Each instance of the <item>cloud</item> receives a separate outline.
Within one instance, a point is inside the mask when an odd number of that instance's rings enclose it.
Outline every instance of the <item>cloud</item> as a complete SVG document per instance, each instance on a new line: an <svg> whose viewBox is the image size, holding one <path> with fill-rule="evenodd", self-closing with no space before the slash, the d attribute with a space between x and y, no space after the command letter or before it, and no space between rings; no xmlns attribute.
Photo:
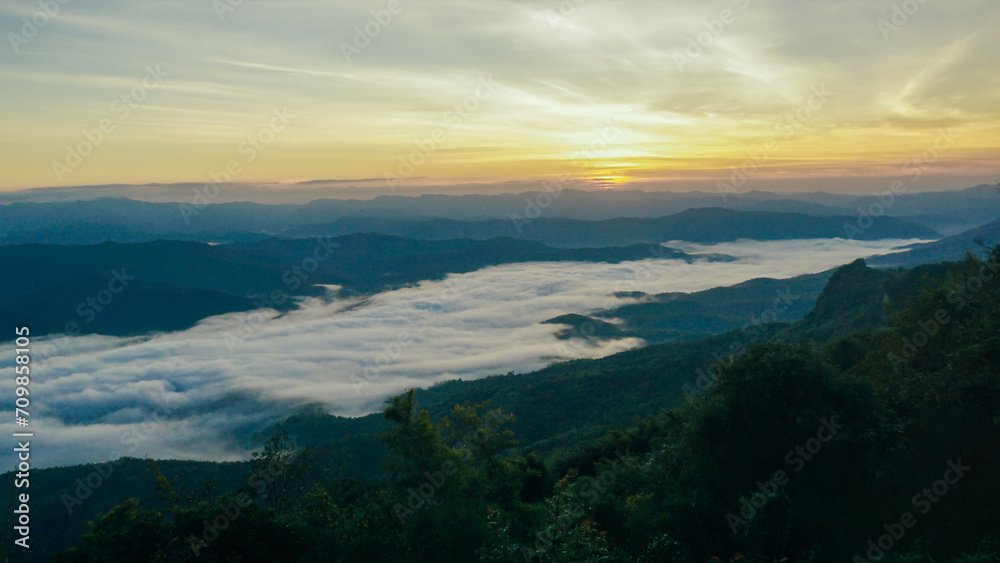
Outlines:
<svg viewBox="0 0 1000 563"><path fill-rule="evenodd" d="M161 64L171 76L66 183L199 182L235 156L238 144L278 105L300 116L293 128L245 173L245 182L380 177L443 121L443 114L472 90L480 76L493 76L501 88L419 171L444 183L552 177L569 166L571 155L610 117L620 117L630 130L622 148L655 161L607 160L617 173L636 178L676 178L726 169L773 130L776 121L803 102L811 87L826 84L837 98L770 163L776 171L839 176L838 171L870 172L872 166L905 158L944 124L963 128L962 150L997 152L999 102L991 65L1000 51L996 29L1000 7L994 0L926 1L896 30L884 36L878 21L891 21L899 0L677 1L652 5L636 0L574 2L490 0L472 3L455 0L402 0L402 9L348 62L341 52L388 2L280 2L246 0L220 20L211 2L109 0L104 2L70 2L16 54L7 52L0 69L4 92L0 115L10 131L0 150L8 187L53 185L50 163L107 113L109 104L140 79L147 64ZM725 9L737 13L683 70L674 61ZM20 33L23 18L39 10L35 0L14 0L0 10L0 32ZM972 174L997 170L986 162L966 162L964 152L951 157ZM553 26L551 15L563 6L578 6ZM811 165L817 158L834 165L829 170Z"/></svg>
<svg viewBox="0 0 1000 563"><path fill-rule="evenodd" d="M104 461L122 455L162 458L229 460L245 456L255 433L310 403L323 403L329 412L352 417L380 410L385 400L409 387L422 387L453 378L473 379L510 371L527 372L561 359L604 356L642 344L636 339L617 340L590 347L568 347L553 335L561 327L539 323L562 313L597 311L621 302L610 295L616 291L694 291L760 277L787 277L825 270L862 256L880 254L905 241L848 242L819 241L738 242L712 246L680 244L687 251L723 252L743 257L732 264L654 260L619 264L531 263L498 266L379 294L364 302L305 300L300 309L283 315L270 311L213 317L186 331L133 338L94 336L58 339L62 353L34 366L31 387L31 427L39 438L31 456L34 467ZM13 397L13 368L0 369L0 392ZM6 348L0 356L0 366L13 366L12 352ZM36 340L36 355L52 341ZM0 432L18 431L12 423L4 423Z"/></svg>

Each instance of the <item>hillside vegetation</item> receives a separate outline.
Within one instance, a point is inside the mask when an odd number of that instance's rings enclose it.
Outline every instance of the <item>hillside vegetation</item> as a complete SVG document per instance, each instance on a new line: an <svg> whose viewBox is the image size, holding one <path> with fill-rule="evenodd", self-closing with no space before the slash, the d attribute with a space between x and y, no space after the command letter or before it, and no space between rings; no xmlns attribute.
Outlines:
<svg viewBox="0 0 1000 563"><path fill-rule="evenodd" d="M0 322L28 324L36 336L53 333L127 335L184 329L209 316L261 307L282 310L294 309L297 297L326 294L320 284L340 286L339 296L369 294L495 265L535 261L618 262L649 259L680 260L732 260L720 254L693 255L654 244L638 244L620 247L557 249L536 242L512 239L423 241L378 234L358 234L333 238L277 239L220 245L181 241L164 241L73 246L31 244L0 246L0 262L18 265L18 275L0 278Z"/></svg>
<svg viewBox="0 0 1000 563"><path fill-rule="evenodd" d="M1000 552L1000 448L1000 246L985 260L974 258L910 270L876 271L858 261L835 272L812 312L794 324L727 333L706 340L646 347L598 360L561 363L532 374L498 376L470 382L451 382L394 398L381 416L348 421L313 412L289 421L245 467L244 479L185 488L163 467L152 497L139 487L94 522L75 547L57 556L55 561L677 561L818 561L995 562ZM351 476L352 455L370 465L368 479Z"/></svg>

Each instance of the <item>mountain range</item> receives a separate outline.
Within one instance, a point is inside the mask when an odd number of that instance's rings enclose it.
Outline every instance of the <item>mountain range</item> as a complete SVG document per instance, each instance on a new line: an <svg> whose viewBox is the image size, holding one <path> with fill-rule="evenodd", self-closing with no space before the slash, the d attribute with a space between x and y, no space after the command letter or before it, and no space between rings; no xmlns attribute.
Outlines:
<svg viewBox="0 0 1000 563"><path fill-rule="evenodd" d="M0 277L0 322L29 324L36 335L62 332L122 335L183 329L208 316L263 307L287 311L300 296L326 296L329 286L339 286L336 294L342 297L371 293L495 265L531 261L619 262L654 258L676 260L731 260L720 254L689 254L654 244L637 244L617 247L557 249L536 242L499 237L484 241L465 239L422 241L380 234L356 234L333 238L295 239L270 239L258 242L217 245L196 242L163 240L143 243L104 243L93 245L69 245L33 244L0 246L0 262L19 265L19 274Z"/></svg>
<svg viewBox="0 0 1000 563"><path fill-rule="evenodd" d="M347 213L342 202L316 201L304 206L239 203L206 205L194 215L184 215L177 204L149 203L123 199L100 199L73 203L16 203L0 206L0 244L48 243L53 244L95 244L101 242L146 242L159 239L190 240L205 242L243 242L275 237L298 238L369 233L389 234L425 240L456 238L486 239L501 236L534 240L556 246L602 246L684 240L695 242L718 242L745 239L768 240L799 238L856 238L861 239L906 238L935 239L941 236L937 230L895 217L883 216L866 229L848 229L859 221L858 216L846 210L840 214L807 215L799 212L760 211L738 211L714 206L692 207L665 216L623 216L601 219L561 217L547 209L536 214L523 208L502 218L465 219L424 217L399 217L384 209L366 209L365 214ZM418 200L405 202L415 210L420 208ZM568 194L585 200L592 196Z"/></svg>
<svg viewBox="0 0 1000 563"><path fill-rule="evenodd" d="M345 217L363 218L425 220L439 218L469 221L518 217L599 220L626 217L660 218L693 208L716 207L745 211L793 212L817 216L860 216L868 212L903 219L950 235L990 222L1000 216L1000 193L995 186L985 184L962 190L890 193L888 184L884 191L865 196L825 193L781 193L756 190L732 194L697 192L650 192L635 190L581 190L557 185L547 190L493 195L422 195L414 197L383 195L368 199L318 199L300 204L283 203L219 202L204 197L204 185L138 187L134 189L45 189L0 195L0 225L0 234L14 235L89 224L115 226L152 235L218 236L243 232L276 234L287 229L332 222ZM138 196L163 192L167 199L155 203L127 199L122 194Z"/></svg>

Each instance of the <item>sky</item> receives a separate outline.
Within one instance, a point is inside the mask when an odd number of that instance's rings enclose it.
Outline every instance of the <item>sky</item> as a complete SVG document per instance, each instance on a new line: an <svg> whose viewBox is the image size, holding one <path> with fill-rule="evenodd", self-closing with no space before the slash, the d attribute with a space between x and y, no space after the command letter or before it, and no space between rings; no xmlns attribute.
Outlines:
<svg viewBox="0 0 1000 563"><path fill-rule="evenodd" d="M558 340L554 334L566 327L542 322L565 313L588 313L609 309L635 300L613 296L614 292L696 291L762 277L784 278L827 270L858 258L883 253L915 241L815 240L741 241L711 245L671 242L670 246L692 253L721 253L739 257L737 261L719 262L654 259L616 264L531 262L492 267L377 294L362 302L308 299L288 314L265 310L212 317L185 331L129 337L58 335L35 340L32 364L40 374L32 380L32 393L46 398L35 405L31 418L44 436L44 447L32 453L32 467L101 462L122 456L182 459L223 460L244 459L252 445L245 438L311 404L341 416L358 416L383 409L385 400L408 389L454 379L474 379L510 371L527 373L561 359L602 357L644 344L633 337L589 345L578 339ZM13 396L14 349L6 347L0 350L0 392ZM13 420L0 423L0 432L17 432ZM0 463L13 463L13 451L4 451Z"/></svg>
<svg viewBox="0 0 1000 563"><path fill-rule="evenodd" d="M289 183L331 179L387 194L414 186L546 181L565 175L596 187L685 187L746 180L764 184L850 190L851 183L901 175L914 158L941 187L954 188L995 181L1000 172L999 4L994 0L697 0L476 0L266 1L262 0L136 1L116 0L9 0L0 5L0 191L52 186L202 182Z"/></svg>

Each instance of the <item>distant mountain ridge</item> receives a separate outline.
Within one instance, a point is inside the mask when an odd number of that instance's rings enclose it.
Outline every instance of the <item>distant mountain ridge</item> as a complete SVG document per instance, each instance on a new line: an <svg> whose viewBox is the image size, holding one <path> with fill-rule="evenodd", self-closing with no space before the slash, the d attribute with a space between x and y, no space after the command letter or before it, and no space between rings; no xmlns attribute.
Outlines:
<svg viewBox="0 0 1000 563"><path fill-rule="evenodd" d="M1000 218L990 223L965 232L928 243L911 245L907 251L873 257L868 260L871 265L881 267L897 267L904 266L908 267L935 262L960 260L969 252L981 257L986 255L990 247L1000 244Z"/></svg>
<svg viewBox="0 0 1000 563"><path fill-rule="evenodd" d="M0 322L31 326L33 335L76 331L65 327L71 323L82 332L122 335L186 328L205 317L264 306L279 309L293 307L294 297L326 293L317 284L341 286L341 294L367 294L494 265L535 261L618 262L655 258L682 260L732 260L724 255L693 255L658 245L640 244L621 247L558 249L536 242L512 239L424 241L379 234L355 234L334 238L302 239L271 239L258 242L218 245L186 241L164 241L67 246L34 244L0 246L0 263L19 265L19 275L0 277Z"/></svg>
<svg viewBox="0 0 1000 563"><path fill-rule="evenodd" d="M718 207L690 208L671 215L656 217L618 217L598 220L566 218L541 213L473 221L456 219L345 215L323 200L304 206L271 206L248 203L208 205L193 215L181 215L176 204L155 204L126 200L105 199L86 202L42 204L19 203L0 207L0 244L24 243L91 244L102 242L145 242L161 239L231 242L257 240L273 237L298 238L376 233L426 240L468 238L483 240L502 236L536 241L555 246L573 247L622 245L680 240L711 243L744 239L766 240L845 237L854 236L865 239L938 239L938 231L893 217L881 217L870 228L851 234L844 228L858 219L851 214L818 216L774 211L740 211Z"/></svg>
<svg viewBox="0 0 1000 563"><path fill-rule="evenodd" d="M618 218L595 221L572 219L538 219L533 221L491 220L474 222L439 219L424 221L347 218L328 225L316 225L286 232L294 236L338 235L364 230L430 240L464 237L479 239L503 236L533 240L555 246L584 246L663 242L677 240L706 243L726 242L742 239L767 240L828 238L849 238L845 225L853 225L856 218L847 216L818 217L796 213L784 213L760 211L737 211L715 207L686 210L670 216L655 218ZM894 238L937 239L941 233L896 218L884 217L858 235L859 239L872 240Z"/></svg>
<svg viewBox="0 0 1000 563"><path fill-rule="evenodd" d="M562 338L604 339L631 337L641 338L649 344L684 341L707 337L732 330L764 331L773 326L798 320L810 312L834 271L828 271L786 279L758 278L731 286L714 288L690 293L678 292L649 295L639 292L632 292L619 297L634 299L614 308L585 315L569 314L550 319L546 323L566 325L566 329L558 334ZM620 324L610 324L609 319Z"/></svg>
<svg viewBox="0 0 1000 563"><path fill-rule="evenodd" d="M330 222L342 217L428 220L438 218L472 221L508 218L512 216L601 220L622 217L663 217L693 208L722 207L732 210L790 212L819 216L844 215L856 216L875 203L882 205L876 193L864 196L828 193L783 193L755 190L731 194L698 191L676 192L629 190L582 190L569 183L542 191L527 191L489 195L426 194L417 196L381 195L365 199L315 199L307 203L266 204L217 200L195 200L195 191L204 189L202 185L82 187L0 193L0 233L30 228L43 229L80 222L116 224L153 234L240 230L275 234L283 229ZM995 186L985 184L962 190L898 194L883 210L886 215L911 221L950 235L1000 218L1000 193ZM231 198L246 191L248 200L263 192L235 183L223 195ZM147 194L169 192L172 203L150 203L142 199ZM350 191L385 194L378 188ZM18 216L23 216L27 224L15 225ZM525 184L510 184L513 191ZM137 200L127 200L133 193Z"/></svg>

